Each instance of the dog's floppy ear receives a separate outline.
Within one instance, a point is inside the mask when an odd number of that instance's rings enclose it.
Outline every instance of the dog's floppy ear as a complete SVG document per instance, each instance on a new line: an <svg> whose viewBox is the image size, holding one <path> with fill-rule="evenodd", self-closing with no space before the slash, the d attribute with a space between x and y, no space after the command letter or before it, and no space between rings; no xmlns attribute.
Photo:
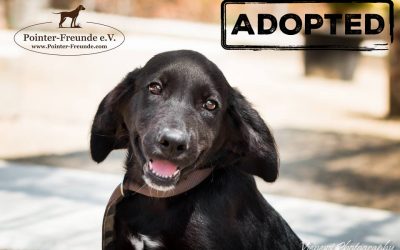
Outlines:
<svg viewBox="0 0 400 250"><path fill-rule="evenodd" d="M279 170L279 158L274 139L267 126L256 110L253 109L250 104L238 90L231 88L231 92L229 104L227 111L229 117L231 130L230 131L229 147L240 159L238 163L241 170L253 175L259 176L266 181L271 182L275 181L277 179Z"/></svg>
<svg viewBox="0 0 400 250"><path fill-rule="evenodd" d="M126 101L127 97L134 92L134 86L135 80L140 70L141 69L135 69L126 76L121 83L117 85L114 89L105 96L101 102L95 115L91 130L90 147L92 159L98 163L103 161L113 149L118 149L127 148L129 141L129 135L120 112L122 104Z"/></svg>

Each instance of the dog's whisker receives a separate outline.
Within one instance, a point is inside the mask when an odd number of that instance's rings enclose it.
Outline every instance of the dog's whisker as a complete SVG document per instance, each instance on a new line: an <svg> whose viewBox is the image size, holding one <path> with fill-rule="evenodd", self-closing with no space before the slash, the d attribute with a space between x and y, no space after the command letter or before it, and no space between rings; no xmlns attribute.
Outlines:
<svg viewBox="0 0 400 250"><path fill-rule="evenodd" d="M168 190L167 193L168 195L173 194L174 190L175 189L170 189L172 190Z"/></svg>
<svg viewBox="0 0 400 250"><path fill-rule="evenodd" d="M129 158L129 161L132 161L133 157L134 154L132 152Z"/></svg>
<svg viewBox="0 0 400 250"><path fill-rule="evenodd" d="M145 183L136 191L139 191L145 187L146 185L146 183Z"/></svg>

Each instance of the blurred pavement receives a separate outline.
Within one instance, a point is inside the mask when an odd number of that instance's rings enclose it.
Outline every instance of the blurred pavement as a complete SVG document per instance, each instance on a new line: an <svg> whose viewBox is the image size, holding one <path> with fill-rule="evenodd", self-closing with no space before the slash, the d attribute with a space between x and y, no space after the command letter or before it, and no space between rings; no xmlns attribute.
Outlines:
<svg viewBox="0 0 400 250"><path fill-rule="evenodd" d="M0 162L0 199L3 203L0 207L0 249L15 249L26 250L30 249L51 250L91 250L100 249L101 243L101 226L104 209L111 192L121 180L121 176L113 174L107 174L77 170L54 168L42 166L26 166ZM266 198L273 206L288 222L305 243L316 245L342 244L347 243L351 245L360 244L372 246L385 245L400 249L400 242L398 236L400 229L400 215L384 211L354 207L350 207L329 203L264 194Z"/></svg>

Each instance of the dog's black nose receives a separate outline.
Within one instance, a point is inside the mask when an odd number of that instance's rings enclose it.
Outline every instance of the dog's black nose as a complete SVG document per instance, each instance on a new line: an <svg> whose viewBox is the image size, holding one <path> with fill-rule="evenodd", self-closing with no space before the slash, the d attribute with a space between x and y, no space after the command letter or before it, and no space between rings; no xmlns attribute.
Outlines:
<svg viewBox="0 0 400 250"><path fill-rule="evenodd" d="M185 151L186 151L188 147L188 143L189 139L187 134L179 130L175 129L170 129L166 128L161 131L159 138L159 142L161 151L167 156L170 157L175 157L181 154Z"/></svg>

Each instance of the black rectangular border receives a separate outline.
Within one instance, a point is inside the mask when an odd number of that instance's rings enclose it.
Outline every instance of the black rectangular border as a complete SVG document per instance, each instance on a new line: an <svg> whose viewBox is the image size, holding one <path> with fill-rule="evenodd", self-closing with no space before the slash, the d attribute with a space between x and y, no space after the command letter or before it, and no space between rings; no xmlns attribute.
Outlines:
<svg viewBox="0 0 400 250"><path fill-rule="evenodd" d="M226 45L226 4L264 4L295 3L383 3L389 5L389 12L390 34L390 39L393 44L394 17L394 5L392 0L354 0L350 1L346 0L322 1L318 0L272 0L264 1L256 0L238 1L228 0L224 0L221 4L221 45L224 49L229 50L336 50L359 51L365 51L388 50L388 45L389 44L374 44L376 45L387 46L386 48L357 47L346 46L340 45L324 45L302 46L292 46L250 45Z"/></svg>

